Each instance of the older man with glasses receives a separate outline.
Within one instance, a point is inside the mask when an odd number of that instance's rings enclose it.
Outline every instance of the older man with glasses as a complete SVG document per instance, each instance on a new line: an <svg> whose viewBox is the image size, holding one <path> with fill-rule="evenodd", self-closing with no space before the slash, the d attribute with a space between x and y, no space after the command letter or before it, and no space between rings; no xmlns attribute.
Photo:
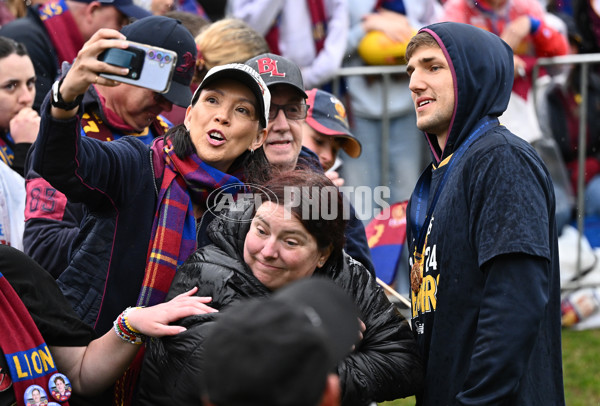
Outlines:
<svg viewBox="0 0 600 406"><path fill-rule="evenodd" d="M302 122L306 118L308 107L306 103L307 95L304 90L304 85L300 69L295 63L281 56L269 53L256 56L245 63L257 70L269 88L272 96L271 105L269 113L268 134L267 139L263 146L265 153L270 164L282 171L294 170L302 150Z"/></svg>
<svg viewBox="0 0 600 406"><path fill-rule="evenodd" d="M277 170L283 172L294 170L298 168L308 168L318 171L323 171L317 155L302 145L303 126L309 107L306 103L308 96L304 89L304 84L300 68L293 62L279 55L265 53L250 59L245 63L258 71L268 88L271 94L267 139L263 145L264 152L271 166ZM349 208L345 250L348 254L361 263L374 275L374 270L363 224L356 216L353 208L348 201Z"/></svg>

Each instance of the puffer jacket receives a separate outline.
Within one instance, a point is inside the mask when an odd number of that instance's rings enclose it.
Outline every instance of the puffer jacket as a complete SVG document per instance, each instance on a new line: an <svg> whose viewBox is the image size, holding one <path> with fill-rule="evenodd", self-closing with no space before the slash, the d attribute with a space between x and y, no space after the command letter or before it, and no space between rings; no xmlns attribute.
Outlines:
<svg viewBox="0 0 600 406"><path fill-rule="evenodd" d="M363 339L354 351L338 366L344 406L361 405L404 397L414 394L421 389L423 369L420 357L408 323L394 305L390 303L372 275L358 262L345 254L337 264L318 269L314 275L326 276L343 288L355 299L366 328ZM272 293L253 274L243 260L243 244L253 216L253 206L246 204L238 210L229 212L228 219L220 217L211 223L208 232L213 244L197 250L178 270L171 286L167 300L194 287L199 286L198 296L212 296L211 307L221 310L244 298L266 296ZM178 322L188 329L175 336L152 340L148 343L141 375L139 391L141 404L167 405L178 404L201 404L203 364L203 340L209 330L219 317L218 313L188 317Z"/></svg>

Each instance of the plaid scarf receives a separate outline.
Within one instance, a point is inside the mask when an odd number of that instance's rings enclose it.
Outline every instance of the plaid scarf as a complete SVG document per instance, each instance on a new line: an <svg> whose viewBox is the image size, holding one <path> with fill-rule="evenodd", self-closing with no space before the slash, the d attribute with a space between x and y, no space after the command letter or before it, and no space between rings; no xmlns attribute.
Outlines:
<svg viewBox="0 0 600 406"><path fill-rule="evenodd" d="M151 148L157 148L163 158L164 168L161 187L158 198L158 207L155 215L148 252L144 279L137 305L144 306L153 305L163 302L176 271L177 266L181 265L196 249L196 219L194 215L193 202L203 208L207 207L207 200L212 191L225 186L239 185L239 187L227 188L235 194L244 187L241 181L234 175L224 173L201 161L195 153L182 160L175 155L171 140L164 141L164 138L159 138Z"/></svg>
<svg viewBox="0 0 600 406"><path fill-rule="evenodd" d="M49 380L52 375L57 372L55 364L49 349L27 309L17 294L4 276L0 272L0 324L2 328L2 334L0 334L0 345L4 353L9 369L17 404L20 406L25 405L25 395L30 385L39 385L50 395ZM68 406L68 401L61 404Z"/></svg>

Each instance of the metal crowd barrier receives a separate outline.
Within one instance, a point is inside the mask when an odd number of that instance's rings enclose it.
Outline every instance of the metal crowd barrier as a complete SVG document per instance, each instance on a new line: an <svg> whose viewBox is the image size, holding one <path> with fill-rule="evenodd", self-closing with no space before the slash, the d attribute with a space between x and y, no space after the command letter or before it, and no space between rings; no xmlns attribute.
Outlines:
<svg viewBox="0 0 600 406"><path fill-rule="evenodd" d="M377 75L381 76L384 84L382 97L383 101L382 123L381 162L380 171L381 169L381 185L389 185L389 167L388 148L390 136L390 118L387 103L384 102L388 100L388 90L391 86L391 76L394 74L406 74L406 65L394 65L392 66L371 66L345 67L338 70L334 79L332 93L338 96L342 93L341 84L341 78L350 76Z"/></svg>
<svg viewBox="0 0 600 406"><path fill-rule="evenodd" d="M537 92L537 80L539 76L539 70L541 67L562 65L581 65L580 76L580 94L581 96L579 124L578 145L578 172L577 195L577 227L579 235L577 249L576 276L580 277L583 271L581 265L581 244L584 233L585 193L585 169L586 147L587 120L588 114L587 108L588 90L589 66L593 64L600 63L600 54L578 54L564 56L538 59L533 71L533 83L534 101L535 103ZM577 287L576 282L572 287Z"/></svg>
<svg viewBox="0 0 600 406"><path fill-rule="evenodd" d="M382 184L386 185L389 181L389 161L387 152L390 136L390 116L387 108L388 92L391 82L391 76L395 74L406 74L406 65L396 65L392 66L372 66L346 67L339 69L333 82L332 92L339 96L342 92L340 80L344 77L360 75L381 75L384 84L382 97L384 108L382 114L382 137L381 166ZM582 272L581 265L581 238L584 232L584 213L585 205L584 194L585 188L584 179L586 148L587 108L583 108L580 115L578 163L577 208L577 227L579 235L577 250L576 275L580 276ZM538 87L537 85L540 67L570 64L581 64L581 106L587 106L589 65L600 63L600 54L579 54L549 58L539 58L533 70L533 98L535 104ZM535 111L537 112L537 105Z"/></svg>

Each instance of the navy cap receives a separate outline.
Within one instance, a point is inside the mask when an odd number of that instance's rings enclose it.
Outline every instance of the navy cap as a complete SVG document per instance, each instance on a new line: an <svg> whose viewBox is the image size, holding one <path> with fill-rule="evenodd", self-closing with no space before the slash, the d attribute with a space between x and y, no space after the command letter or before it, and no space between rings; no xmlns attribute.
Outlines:
<svg viewBox="0 0 600 406"><path fill-rule="evenodd" d="M290 85L298 90L302 94L304 98L308 97L304 89L304 85L302 75L299 67L292 61L282 56L270 53L265 53L252 58L244 63L250 66L260 74L267 86L271 86L279 84L283 84Z"/></svg>
<svg viewBox="0 0 600 406"><path fill-rule="evenodd" d="M362 147L359 141L354 137L350 131L345 107L339 99L329 92L314 88L307 92L308 96L307 104L310 106L306 118L306 123L316 131L320 133L338 138L342 138L341 146L348 155L353 158L357 158L361 153Z"/></svg>
<svg viewBox="0 0 600 406"><path fill-rule="evenodd" d="M108 5L113 6L128 17L137 19L141 19L153 15L145 9L134 4L133 0L74 0L76 1L86 3L90 3L93 1L99 1L103 5Z"/></svg>
<svg viewBox="0 0 600 406"><path fill-rule="evenodd" d="M128 40L166 49L177 52L177 63L175 67L169 91L162 96L177 106L186 107L191 103L192 93L190 87L194 73L197 51L194 38L187 28L178 20L163 16L151 16L136 21L122 28L121 33L125 35Z"/></svg>

